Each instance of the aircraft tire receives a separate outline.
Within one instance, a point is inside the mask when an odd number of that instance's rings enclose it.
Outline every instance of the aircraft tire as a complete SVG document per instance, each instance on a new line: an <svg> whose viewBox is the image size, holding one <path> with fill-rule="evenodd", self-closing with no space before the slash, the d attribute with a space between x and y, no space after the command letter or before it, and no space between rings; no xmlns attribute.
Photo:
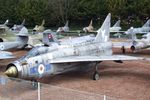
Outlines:
<svg viewBox="0 0 150 100"><path fill-rule="evenodd" d="M100 76L98 72L96 70L93 76L93 80L99 80Z"/></svg>
<svg viewBox="0 0 150 100"><path fill-rule="evenodd" d="M36 90L38 87L38 82L37 81L33 81L31 82L32 88L32 89Z"/></svg>

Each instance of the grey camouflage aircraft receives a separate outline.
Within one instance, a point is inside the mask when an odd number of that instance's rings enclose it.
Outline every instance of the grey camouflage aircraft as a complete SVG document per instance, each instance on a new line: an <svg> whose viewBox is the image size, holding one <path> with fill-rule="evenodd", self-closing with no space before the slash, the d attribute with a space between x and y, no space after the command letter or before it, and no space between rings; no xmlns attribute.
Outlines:
<svg viewBox="0 0 150 100"><path fill-rule="evenodd" d="M10 20L6 20L5 23L0 25L0 32L3 33L9 30L9 27L7 25L9 21Z"/></svg>
<svg viewBox="0 0 150 100"><path fill-rule="evenodd" d="M90 35L76 38L64 41L57 43L53 42L48 46L41 46L34 48L21 58L9 64L6 69L5 74L10 77L15 77L19 78L28 79L35 81L39 78L58 74L70 71L82 70L86 70L92 67L96 68L95 69L95 73L93 75L93 79L98 81L99 77L99 73L98 68L100 67L97 65L103 61L114 61L118 63L122 63L122 60L136 60L141 59L143 58L129 56L119 55L112 55L112 44L110 40L109 39L110 32L109 27L110 29L110 24L111 14L108 14L104 22L101 27L98 31L98 33L96 36ZM52 38L54 37L49 36Z"/></svg>
<svg viewBox="0 0 150 100"><path fill-rule="evenodd" d="M22 23L19 25L14 24L14 25L11 29L11 31L15 33L19 33L24 26L25 22L25 18Z"/></svg>
<svg viewBox="0 0 150 100"><path fill-rule="evenodd" d="M136 34L134 33L138 34L142 34L150 32L150 19L141 27L137 28L129 27L131 28L126 31L125 30L125 34Z"/></svg>
<svg viewBox="0 0 150 100"><path fill-rule="evenodd" d="M149 49L150 47L150 33L148 33L142 36L144 38L138 39L137 38L135 33L133 34L132 32L131 36L132 34L132 39L130 41L124 42L117 42L113 43L113 47L124 48L122 50L124 49L124 52L122 51L124 54L125 53L125 49L128 48L133 52L137 52L142 50L145 49Z"/></svg>
<svg viewBox="0 0 150 100"><path fill-rule="evenodd" d="M25 48L23 47L27 46L28 40L28 31L24 26L18 34L16 34L16 40L14 41L4 42L0 42L0 50L2 51L11 49L20 48Z"/></svg>

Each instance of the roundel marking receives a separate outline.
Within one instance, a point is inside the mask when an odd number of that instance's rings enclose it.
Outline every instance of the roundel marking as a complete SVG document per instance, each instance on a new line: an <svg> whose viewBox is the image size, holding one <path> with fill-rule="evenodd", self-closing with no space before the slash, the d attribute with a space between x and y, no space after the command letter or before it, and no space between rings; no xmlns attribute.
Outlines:
<svg viewBox="0 0 150 100"><path fill-rule="evenodd" d="M38 67L38 72L39 74L43 74L45 69L44 65L42 64L41 63Z"/></svg>
<svg viewBox="0 0 150 100"><path fill-rule="evenodd" d="M0 45L0 50L4 50L5 49L4 45Z"/></svg>

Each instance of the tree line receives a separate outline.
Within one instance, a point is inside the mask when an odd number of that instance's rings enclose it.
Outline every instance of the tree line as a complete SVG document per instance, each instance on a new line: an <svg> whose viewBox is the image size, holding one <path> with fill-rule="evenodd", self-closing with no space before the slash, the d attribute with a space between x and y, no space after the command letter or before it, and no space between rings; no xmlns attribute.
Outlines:
<svg viewBox="0 0 150 100"><path fill-rule="evenodd" d="M62 25L68 20L73 24L75 25L77 24L81 25L83 24L84 25L90 22L91 19L99 26L109 12L112 14L112 23L113 23L119 19L121 19L123 25L133 25L140 26L149 18L150 10L150 1L148 0L0 0L0 23L2 23L7 19L11 20L10 21L10 25L16 23L20 24L23 19L27 20L26 21L26 25L29 26L33 26L36 24L40 24L43 19L45 19L46 23L45 27L46 26L55 27Z"/></svg>

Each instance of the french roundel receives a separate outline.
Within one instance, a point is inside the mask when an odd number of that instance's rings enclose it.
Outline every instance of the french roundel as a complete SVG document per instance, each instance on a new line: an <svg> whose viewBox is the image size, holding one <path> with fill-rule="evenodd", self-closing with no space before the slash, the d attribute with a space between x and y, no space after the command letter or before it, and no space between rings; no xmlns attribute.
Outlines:
<svg viewBox="0 0 150 100"><path fill-rule="evenodd" d="M38 67L38 70L39 74L43 74L45 69L44 65L42 64L41 63Z"/></svg>

